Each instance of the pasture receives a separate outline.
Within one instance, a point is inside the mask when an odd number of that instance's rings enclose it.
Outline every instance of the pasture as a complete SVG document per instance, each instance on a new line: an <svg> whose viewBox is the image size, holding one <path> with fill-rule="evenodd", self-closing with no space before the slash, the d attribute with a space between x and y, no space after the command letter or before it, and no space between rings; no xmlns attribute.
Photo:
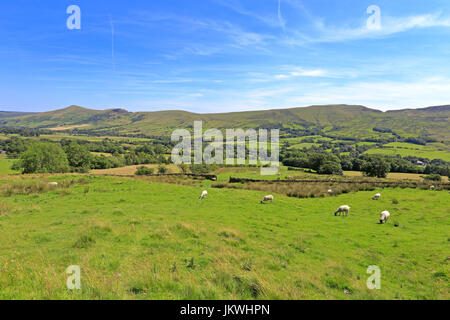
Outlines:
<svg viewBox="0 0 450 320"><path fill-rule="evenodd" d="M11 167L13 164L14 160L8 159L7 159L5 155L0 155L0 175L7 175L16 173L18 173L11 169Z"/></svg>
<svg viewBox="0 0 450 320"><path fill-rule="evenodd" d="M413 180L424 181L423 176L427 176L424 174L404 173L398 173L392 172L387 174L387 179L392 180ZM346 171L345 173L344 171L344 176L349 177L363 177L363 176L362 172L356 171ZM445 182L449 182L448 177L442 176L442 181Z"/></svg>
<svg viewBox="0 0 450 320"><path fill-rule="evenodd" d="M372 148L365 152L368 154L378 154L395 156L397 154L403 156L401 157L412 156L421 157L431 159L441 159L445 161L450 161L450 153L447 145L436 143L432 144L428 144L425 146L408 143L395 142L384 145L380 148Z"/></svg>
<svg viewBox="0 0 450 320"><path fill-rule="evenodd" d="M316 199L299 199L275 194L275 203L262 205L258 203L266 193L251 190L219 189L208 188L209 196L204 200L197 199L210 182L194 181L192 186L167 184L140 179L86 176L49 176L40 178L0 177L0 299L449 299L448 268L450 252L449 217L450 199L447 191L433 191L413 189L378 189L384 196L380 201L370 201L375 192L360 192ZM82 290L71 292L66 287L66 267L76 265L81 267ZM381 290L370 290L366 288L367 268L374 264L381 268ZM344 203L352 207L349 217L334 217L333 212ZM379 213L384 210L391 211L391 220L385 225L378 224ZM48 188L47 181L59 181L58 188Z"/></svg>

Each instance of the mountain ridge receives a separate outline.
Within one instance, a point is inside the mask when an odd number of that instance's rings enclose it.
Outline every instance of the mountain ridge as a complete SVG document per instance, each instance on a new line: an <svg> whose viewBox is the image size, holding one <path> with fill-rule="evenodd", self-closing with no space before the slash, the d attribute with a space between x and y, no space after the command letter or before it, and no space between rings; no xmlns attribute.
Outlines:
<svg viewBox="0 0 450 320"><path fill-rule="evenodd" d="M373 108L371 108L361 105L337 104L329 104L325 105L313 105L301 107L283 108L274 108L255 110L225 112L209 113L203 113L193 112L181 109L160 110L154 111L129 111L126 109L120 108L98 109L93 109L76 105L71 105L67 107L47 111L37 112L8 111L0 110L0 114L7 114L28 115L57 112L66 110L79 111L88 111L99 112L114 111L118 110L130 113L147 113L170 112L183 112L192 114L203 115L230 114L244 113L269 111L286 110L290 110L314 108L344 107L356 107L380 113L384 113L410 111L419 111L434 110L441 111L443 110L450 111L450 105L444 105L415 108L408 108L396 110L390 110L384 111Z"/></svg>
<svg viewBox="0 0 450 320"><path fill-rule="evenodd" d="M130 112L124 109L116 109L96 110L74 105L61 109L38 113L30 113L0 112L0 125L7 127L20 127L40 129L49 129L57 131L82 129L97 133L114 131L123 134L168 135L176 128L192 128L194 121L203 121L204 128L287 128L308 129L318 127L332 134L358 138L364 135L377 136L372 132L375 127L378 132L385 130L394 132L399 135L407 137L428 137L439 140L450 141L450 105L436 106L414 109L394 110L385 112L360 105L340 105L315 105L297 108L244 111L221 113L197 113L181 110L172 110L141 112Z"/></svg>

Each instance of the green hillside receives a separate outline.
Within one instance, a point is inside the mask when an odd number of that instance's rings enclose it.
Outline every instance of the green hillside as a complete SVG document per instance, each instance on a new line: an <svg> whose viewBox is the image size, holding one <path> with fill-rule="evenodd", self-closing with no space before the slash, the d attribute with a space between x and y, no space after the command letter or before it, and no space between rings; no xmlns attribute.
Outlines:
<svg viewBox="0 0 450 320"><path fill-rule="evenodd" d="M7 127L21 127L60 130L71 130L78 129L88 130L92 133L107 133L113 131L119 134L167 135L177 128L191 128L194 121L203 121L204 128L273 128L321 130L331 137L363 140L385 138L415 138L424 137L441 141L450 141L450 106L433 107L422 109L383 112L367 108L363 106L339 105L328 105L300 108L228 113L206 114L197 114L184 111L167 111L131 113L121 109L114 109L101 111L88 109L76 106L54 111L34 114L0 116L0 125Z"/></svg>

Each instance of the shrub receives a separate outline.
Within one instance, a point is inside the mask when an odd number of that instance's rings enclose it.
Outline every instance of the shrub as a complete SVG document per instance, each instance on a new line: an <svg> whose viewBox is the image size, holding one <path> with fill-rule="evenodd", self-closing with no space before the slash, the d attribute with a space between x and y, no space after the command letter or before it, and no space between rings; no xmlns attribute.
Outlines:
<svg viewBox="0 0 450 320"><path fill-rule="evenodd" d="M180 168L180 169L182 173L188 173L189 169L187 165L183 163L177 166Z"/></svg>
<svg viewBox="0 0 450 320"><path fill-rule="evenodd" d="M163 165L159 165L158 168L158 173L161 174L166 174L168 171L167 167L166 167Z"/></svg>
<svg viewBox="0 0 450 320"><path fill-rule="evenodd" d="M195 174L207 174L217 169L218 168L214 165L200 164L191 164L190 167L191 172Z"/></svg>
<svg viewBox="0 0 450 320"><path fill-rule="evenodd" d="M140 167L136 169L135 175L141 176L146 175L153 175L154 173L154 169L143 166Z"/></svg>
<svg viewBox="0 0 450 320"><path fill-rule="evenodd" d="M422 177L424 180L440 182L442 181L442 177L438 174L429 174L431 175L423 176Z"/></svg>

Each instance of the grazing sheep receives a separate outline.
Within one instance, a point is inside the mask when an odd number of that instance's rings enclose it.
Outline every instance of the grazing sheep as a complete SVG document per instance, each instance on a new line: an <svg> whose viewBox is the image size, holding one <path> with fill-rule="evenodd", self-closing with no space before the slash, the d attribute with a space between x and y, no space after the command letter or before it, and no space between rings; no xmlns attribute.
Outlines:
<svg viewBox="0 0 450 320"><path fill-rule="evenodd" d="M58 186L58 183L56 182L49 182L48 185L51 186Z"/></svg>
<svg viewBox="0 0 450 320"><path fill-rule="evenodd" d="M381 213L380 220L380 224L387 223L390 217L390 213L388 211L384 211Z"/></svg>
<svg viewBox="0 0 450 320"><path fill-rule="evenodd" d="M342 205L344 206L340 206L336 212L334 213L336 217L339 212L339 216L342 213L344 213L344 215L348 216L349 212L351 208L347 205Z"/></svg>
<svg viewBox="0 0 450 320"><path fill-rule="evenodd" d="M329 194L333 194L333 190L331 189L330 189L326 192Z"/></svg>
<svg viewBox="0 0 450 320"><path fill-rule="evenodd" d="M274 196L272 195L267 195L269 196L265 196L263 199L262 201L261 199L261 204L265 203L267 201L271 201L273 204L274 198Z"/></svg>
<svg viewBox="0 0 450 320"><path fill-rule="evenodd" d="M376 193L372 199L373 200L378 200L383 196L379 193L377 193L377 195Z"/></svg>
<svg viewBox="0 0 450 320"><path fill-rule="evenodd" d="M430 185L430 190L435 190L435 186L433 184L431 187Z"/></svg>
<svg viewBox="0 0 450 320"><path fill-rule="evenodd" d="M205 190L204 190L201 195L199 199L203 199L207 197L208 196L208 192Z"/></svg>

